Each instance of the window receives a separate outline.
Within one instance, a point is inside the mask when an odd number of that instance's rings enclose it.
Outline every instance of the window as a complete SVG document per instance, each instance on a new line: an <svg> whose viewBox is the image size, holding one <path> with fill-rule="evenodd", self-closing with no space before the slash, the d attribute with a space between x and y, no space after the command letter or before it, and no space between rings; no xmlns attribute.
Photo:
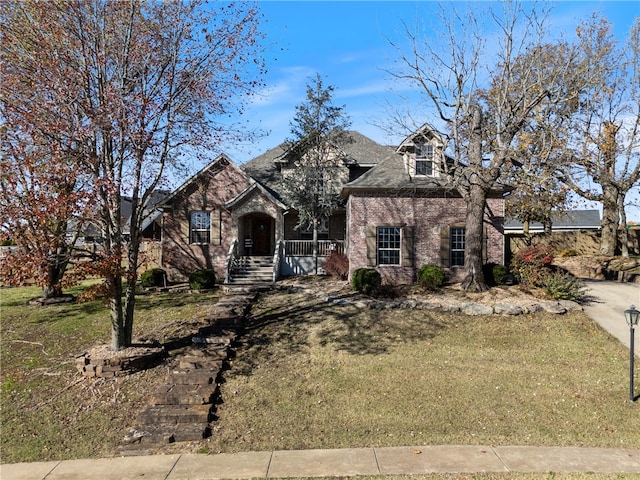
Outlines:
<svg viewBox="0 0 640 480"><path fill-rule="evenodd" d="M401 227L377 227L377 261L379 265L400 265L401 239Z"/></svg>
<svg viewBox="0 0 640 480"><path fill-rule="evenodd" d="M325 240L329 238L329 218L324 216L319 219L317 228L319 240ZM312 239L313 235L313 230L311 221L304 223L304 226L300 229L301 235L301 239Z"/></svg>
<svg viewBox="0 0 640 480"><path fill-rule="evenodd" d="M416 157L415 162L415 174L425 176L433 176L433 145L416 145L415 150Z"/></svg>
<svg viewBox="0 0 640 480"><path fill-rule="evenodd" d="M464 266L465 260L465 228L461 227L453 227L450 232L450 263L451 267L457 267Z"/></svg>
<svg viewBox="0 0 640 480"><path fill-rule="evenodd" d="M210 243L211 237L211 219L210 212L200 211L195 211L191 213L190 228L190 243L205 244Z"/></svg>

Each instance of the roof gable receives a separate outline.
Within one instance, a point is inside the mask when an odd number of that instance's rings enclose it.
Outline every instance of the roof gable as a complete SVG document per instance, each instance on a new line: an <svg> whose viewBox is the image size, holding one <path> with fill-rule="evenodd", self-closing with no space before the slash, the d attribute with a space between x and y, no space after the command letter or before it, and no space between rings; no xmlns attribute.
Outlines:
<svg viewBox="0 0 640 480"><path fill-rule="evenodd" d="M425 143L423 142L433 143L443 148L444 148L447 143L443 135L429 124L425 123L413 133L403 140L396 150L397 153L402 153L418 144Z"/></svg>
<svg viewBox="0 0 640 480"><path fill-rule="evenodd" d="M173 200L184 192L188 190L188 188L200 179L207 175L214 176L219 172L226 168L232 168L243 176L250 183L256 182L241 169L225 154L221 154L186 181L176 190L161 203L164 204L170 204Z"/></svg>
<svg viewBox="0 0 640 480"><path fill-rule="evenodd" d="M232 209L238 206L256 194L261 194L276 205L279 208L285 210L289 208L272 194L268 189L256 182L255 182L234 198L225 203L225 208Z"/></svg>

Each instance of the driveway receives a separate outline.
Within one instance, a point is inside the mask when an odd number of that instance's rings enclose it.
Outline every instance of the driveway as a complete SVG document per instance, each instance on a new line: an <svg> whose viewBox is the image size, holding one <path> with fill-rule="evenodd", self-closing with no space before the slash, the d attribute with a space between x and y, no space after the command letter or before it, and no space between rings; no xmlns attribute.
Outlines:
<svg viewBox="0 0 640 480"><path fill-rule="evenodd" d="M624 311L634 304L640 311L640 284L634 283L622 283L611 281L583 280L588 290L587 294L591 298L588 304L584 307L587 314L606 330L618 339L628 348L630 347L630 333L624 317ZM640 333L635 332L635 346L640 344ZM638 347L635 352L638 354Z"/></svg>

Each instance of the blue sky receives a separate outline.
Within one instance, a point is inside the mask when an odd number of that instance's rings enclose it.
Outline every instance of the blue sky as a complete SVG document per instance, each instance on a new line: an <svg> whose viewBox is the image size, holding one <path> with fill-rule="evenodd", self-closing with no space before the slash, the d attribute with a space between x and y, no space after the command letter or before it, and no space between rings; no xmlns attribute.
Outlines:
<svg viewBox="0 0 640 480"><path fill-rule="evenodd" d="M266 136L240 148L225 147L225 151L238 163L243 163L290 138L290 123L295 114L295 106L304 101L306 86L317 71L323 77L325 84L335 86L334 105L344 105L352 123L352 128L380 143L396 145L400 137L390 137L376 125L383 121L388 111L387 103L399 102L397 94L391 92L392 83L386 71L397 58L397 52L387 40L401 41L405 39L402 23L415 24L417 18L426 25L436 15L440 7L438 3L429 1L260 1L259 6L264 16L267 48L266 56L268 73L265 79L266 87L247 109L245 119L251 128L259 128L267 132ZM563 33L571 39L578 24L596 11L613 23L615 33L621 40L625 37L634 18L640 17L640 1L566 1L556 3L551 18L552 34ZM456 8L465 9L466 2L453 2ZM477 2L478 9L486 6L488 2ZM640 210L633 218L640 221Z"/></svg>

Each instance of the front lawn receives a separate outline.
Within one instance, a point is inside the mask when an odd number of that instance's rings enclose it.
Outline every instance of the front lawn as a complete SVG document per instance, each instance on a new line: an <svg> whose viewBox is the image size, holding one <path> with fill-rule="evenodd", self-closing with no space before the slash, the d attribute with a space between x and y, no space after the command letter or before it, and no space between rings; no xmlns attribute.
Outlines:
<svg viewBox="0 0 640 480"><path fill-rule="evenodd" d="M113 379L84 379L77 373L73 358L93 346L110 343L110 319L108 309L99 301L78 304L70 303L45 307L29 306L26 301L39 295L39 288L0 289L1 308L0 433L0 457L3 463L103 456L113 455L136 415L146 403L146 395L164 379L165 371L161 366L136 374ZM139 295L134 326L134 341L149 343L155 341L164 342L185 335L205 317L208 307L216 302L220 293L188 294L154 293ZM81 286L71 290L75 295L83 290Z"/></svg>
<svg viewBox="0 0 640 480"><path fill-rule="evenodd" d="M219 420L209 446L209 451L230 451L442 444L535 445L569 445L637 448L640 429L640 405L628 402L628 351L584 314L500 316L468 316L431 311L395 309L364 310L348 305L328 305L307 294L265 294L253 311L253 316L222 389L224 402L218 409Z"/></svg>
<svg viewBox="0 0 640 480"><path fill-rule="evenodd" d="M438 444L542 445L572 445L637 448L640 429L639 405L628 401L628 351L584 314L500 316L469 316L414 309L364 309L351 304L327 303L313 294L277 292L263 294L254 306L221 387L222 397L210 440L168 446L166 452L230 452L261 450ZM82 380L74 368L74 356L95 344L109 341L109 313L100 302L61 305L43 308L26 306L25 301L39 293L34 289L2 289L1 447L2 463L115 455L126 431L156 385L163 382L166 368L162 365L141 373L114 379ZM178 338L196 327L221 294L183 294L155 293L141 296L134 337L145 341Z"/></svg>

